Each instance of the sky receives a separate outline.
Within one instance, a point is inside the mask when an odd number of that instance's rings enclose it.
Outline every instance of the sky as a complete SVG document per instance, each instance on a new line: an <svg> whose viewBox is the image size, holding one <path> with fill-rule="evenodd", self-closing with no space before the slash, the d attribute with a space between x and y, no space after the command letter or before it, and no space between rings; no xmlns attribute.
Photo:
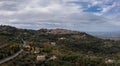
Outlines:
<svg viewBox="0 0 120 66"><path fill-rule="evenodd" d="M53 29L58 28L74 30L83 31L120 31L120 0L0 0L0 24L3 25L9 25L14 26L18 28L33 29L39 29L44 28Z"/></svg>

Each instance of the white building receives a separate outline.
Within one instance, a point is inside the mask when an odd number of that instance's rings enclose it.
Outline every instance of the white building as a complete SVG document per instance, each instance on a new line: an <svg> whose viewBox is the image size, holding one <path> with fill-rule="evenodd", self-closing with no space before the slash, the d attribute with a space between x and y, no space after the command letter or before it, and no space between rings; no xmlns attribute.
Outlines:
<svg viewBox="0 0 120 66"><path fill-rule="evenodd" d="M51 45L56 46L56 43L55 42L51 42Z"/></svg>
<svg viewBox="0 0 120 66"><path fill-rule="evenodd" d="M45 61L46 60L46 56L44 55L37 55L37 59L36 57L37 61Z"/></svg>

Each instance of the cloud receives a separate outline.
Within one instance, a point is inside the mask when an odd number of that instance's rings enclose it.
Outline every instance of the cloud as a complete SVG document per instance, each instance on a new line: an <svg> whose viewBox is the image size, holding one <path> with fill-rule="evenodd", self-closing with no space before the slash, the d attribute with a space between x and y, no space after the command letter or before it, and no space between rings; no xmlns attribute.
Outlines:
<svg viewBox="0 0 120 66"><path fill-rule="evenodd" d="M109 12L110 12L114 7L115 11L119 11L118 7L119 5L117 0L113 2L113 0L49 0L51 1L47 0L0 0L0 24L4 24L11 25L18 27L27 28L35 29L40 28L66 28L77 29L77 27L84 27L82 28L89 26L89 27L94 26L95 28L102 26L115 25L120 21L118 20L117 19L116 23L114 23L115 19L119 17L119 16L113 19L112 22L111 22L109 18L107 18L105 14ZM95 7L99 7L100 11L97 12L93 10L99 9ZM87 12L83 11L86 10L87 10ZM113 18L112 16L111 18Z"/></svg>
<svg viewBox="0 0 120 66"><path fill-rule="evenodd" d="M102 12L104 13L109 11L116 6L116 5L115 1L113 4L104 8L103 8Z"/></svg>
<svg viewBox="0 0 120 66"><path fill-rule="evenodd" d="M110 20L108 21L113 25L120 26L120 21L119 17L120 19L120 14L113 14L106 17ZM111 18L112 18L112 19L111 20Z"/></svg>

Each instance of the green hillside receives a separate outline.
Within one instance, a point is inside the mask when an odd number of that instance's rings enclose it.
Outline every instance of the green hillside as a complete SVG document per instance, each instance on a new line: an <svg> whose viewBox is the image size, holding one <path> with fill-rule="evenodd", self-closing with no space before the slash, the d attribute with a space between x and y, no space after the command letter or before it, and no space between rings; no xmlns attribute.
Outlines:
<svg viewBox="0 0 120 66"><path fill-rule="evenodd" d="M21 49L20 48L25 50L20 54L20 55L8 62L1 64L3 66L119 66L120 64L120 41L106 40L104 38L104 40L90 35L84 32L73 31L69 30L61 29L43 29L37 30L19 29L14 27L8 26L0 26L0 46L3 46L1 49L2 50L7 49L3 45L7 44L9 45L5 45L8 47L14 44L15 44L15 48L19 48L15 50ZM45 60L41 61L42 60L37 60L36 57L40 55L45 56ZM30 46L29 48L21 47L22 43L23 45L23 40ZM5 50L9 52L11 50L13 50L14 51L15 49L11 49L9 50ZM5 54L1 52L0 55ZM52 57L54 57L55 58L51 60ZM12 53L14 54L14 52Z"/></svg>

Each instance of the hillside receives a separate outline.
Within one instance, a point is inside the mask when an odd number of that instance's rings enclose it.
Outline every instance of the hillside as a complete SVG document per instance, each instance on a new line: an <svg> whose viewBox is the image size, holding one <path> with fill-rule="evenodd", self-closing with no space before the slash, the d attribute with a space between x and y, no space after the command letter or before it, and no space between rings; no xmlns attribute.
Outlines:
<svg viewBox="0 0 120 66"><path fill-rule="evenodd" d="M11 27L11 26L0 26L0 46L7 44L10 45L10 46L7 46L5 49L5 50L8 48L11 49L10 47L11 45L16 44L14 45L15 49L17 49L17 51L14 50L14 49L12 49L13 51L17 52L18 50L17 48L18 48L18 46L17 47L15 47L16 45L20 45L23 44L23 39L28 44L27 46L29 46L29 48L19 47L20 48L24 49L24 51L18 57L4 64L2 64L2 66L8 66L9 64L10 66L39 66L39 65L44 65L44 66L106 66L106 65L109 65L110 66L114 64L116 64L116 66L119 66L120 56L120 44L119 45L120 41L106 40L92 36L84 32L79 32L79 31L66 30L66 29L40 29L40 30L28 30L28 29L19 29L14 27ZM38 55L42 55L42 57L45 56L45 60L44 61L38 61L36 58ZM52 61L49 61L49 58L51 58L52 56L55 58L55 60L54 59ZM4 55L2 55L4 50L3 48L3 51L1 50L1 54L3 57ZM40 51L38 53L34 53L34 52ZM111 60L112 62L109 62L108 60ZM14 52L12 52L13 54Z"/></svg>

